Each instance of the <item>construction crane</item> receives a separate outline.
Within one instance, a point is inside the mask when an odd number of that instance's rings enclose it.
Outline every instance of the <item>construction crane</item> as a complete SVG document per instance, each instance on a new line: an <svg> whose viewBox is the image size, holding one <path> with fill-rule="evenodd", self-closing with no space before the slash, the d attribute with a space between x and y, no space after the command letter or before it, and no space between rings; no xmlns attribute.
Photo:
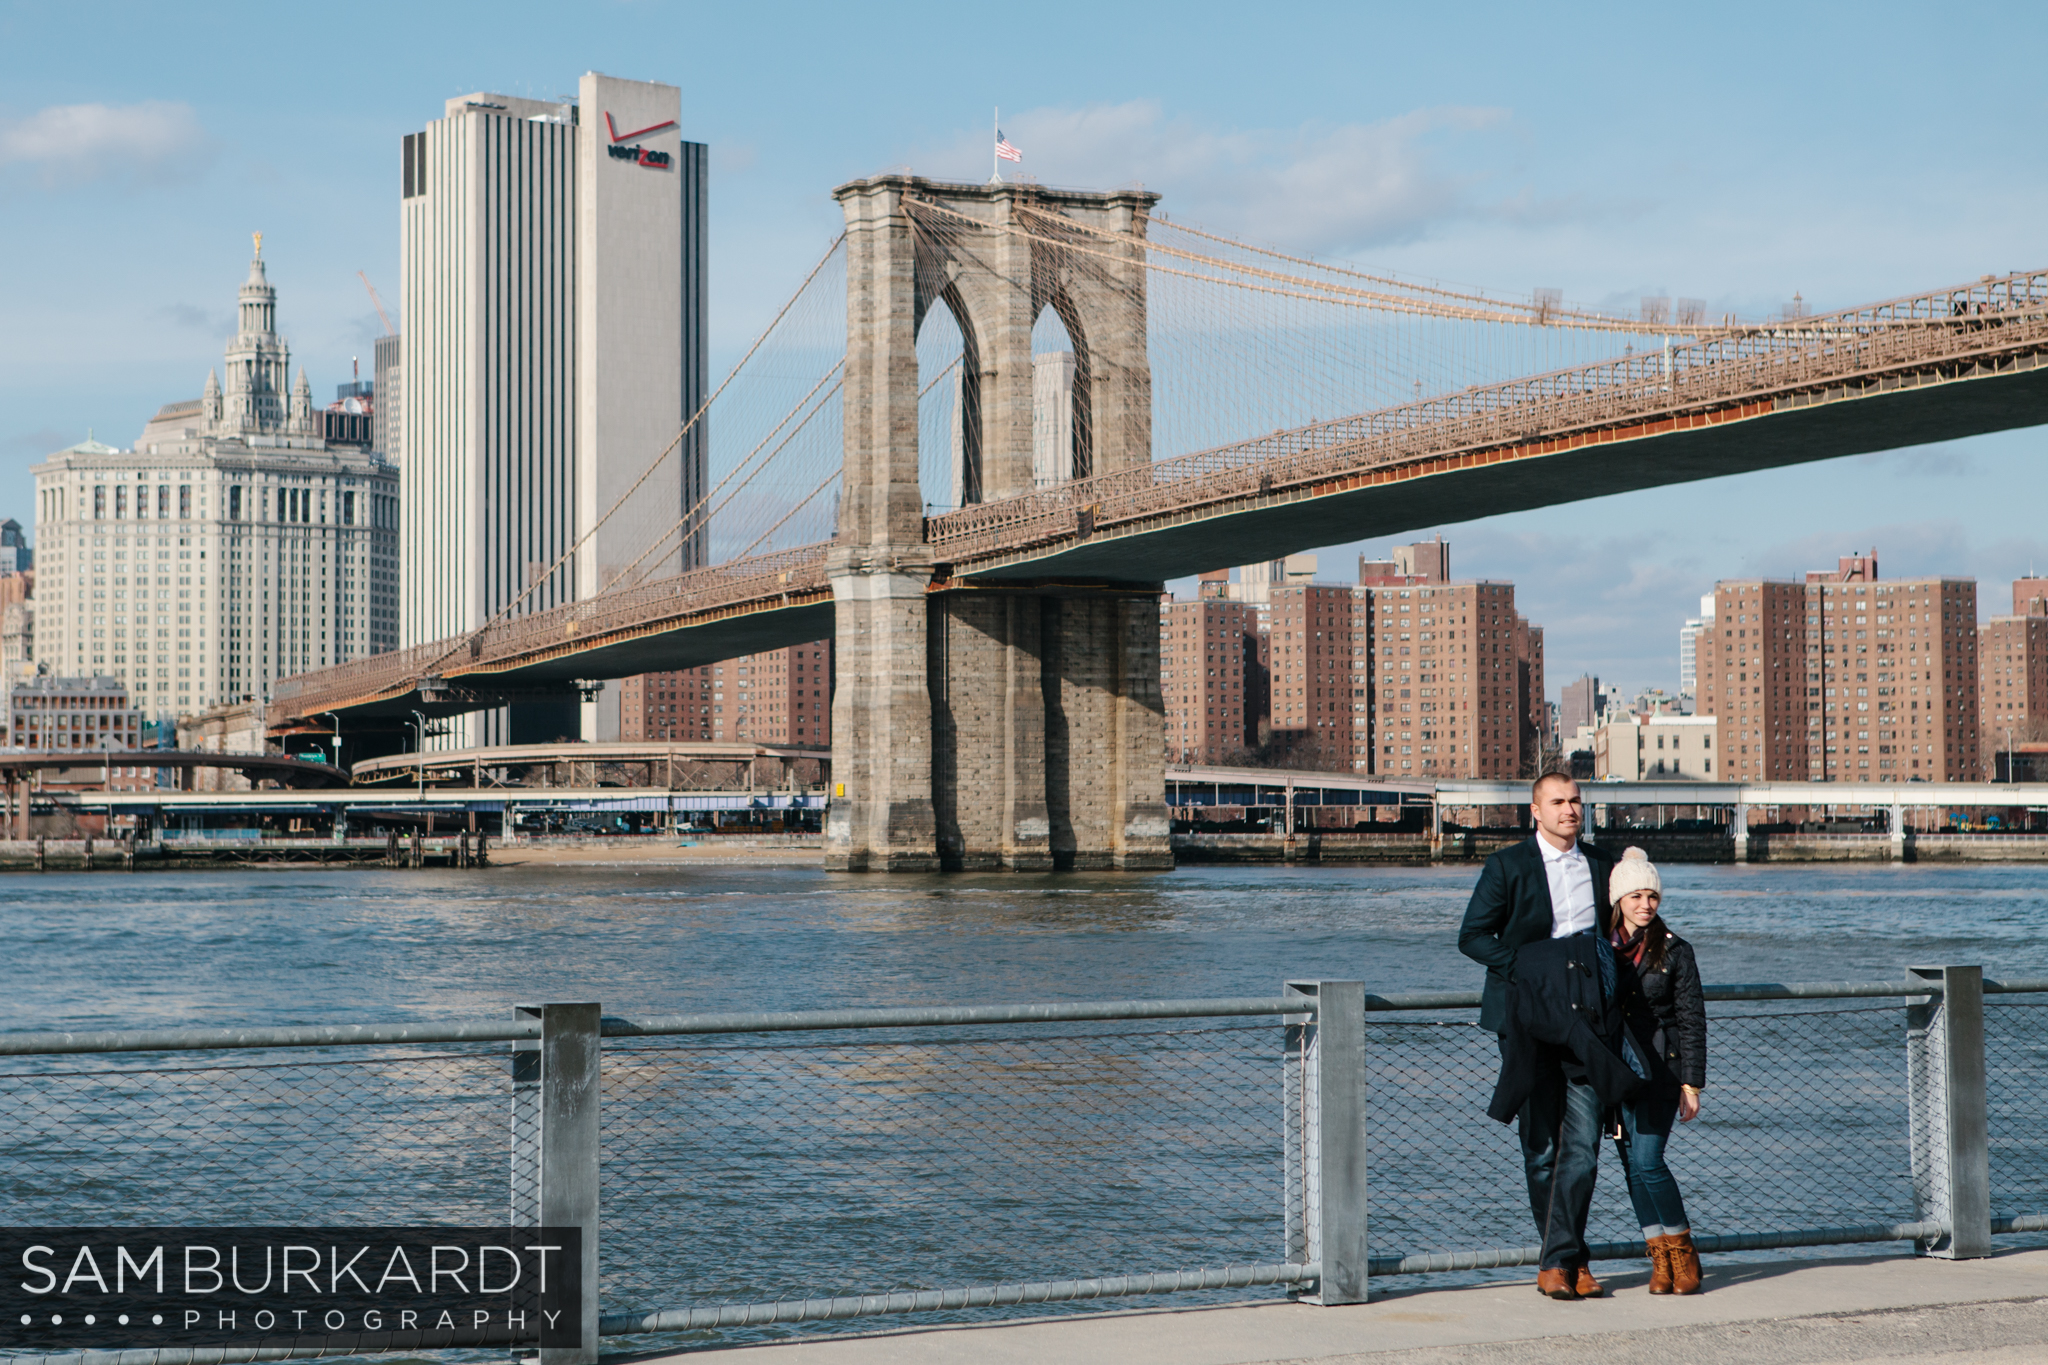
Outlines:
<svg viewBox="0 0 2048 1365"><path fill-rule="evenodd" d="M397 333L376 291L369 281L365 272L359 270L358 274L363 283L382 322L386 335L396 335Z"/></svg>

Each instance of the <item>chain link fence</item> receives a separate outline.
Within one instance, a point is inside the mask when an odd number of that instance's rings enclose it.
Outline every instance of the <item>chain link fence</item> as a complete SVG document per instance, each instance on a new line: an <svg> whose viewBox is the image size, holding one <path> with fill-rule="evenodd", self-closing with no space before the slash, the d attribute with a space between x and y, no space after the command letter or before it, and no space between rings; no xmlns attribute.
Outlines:
<svg viewBox="0 0 2048 1365"><path fill-rule="evenodd" d="M1278 1027L1267 1020L1016 1031L976 1029L877 1037L848 1033L793 1041L740 1036L606 1048L603 1078L603 1297L606 1312L789 1301L1277 1260L1280 1252Z"/></svg>
<svg viewBox="0 0 2048 1365"><path fill-rule="evenodd" d="M943 1322L1084 1307L1106 1296L1177 1288L1200 1302L1289 1293L1285 1280L1312 1281L1327 1254L1289 1213L1306 1169L1293 1145L1311 1118L1291 1087L1284 1009L1309 1010L1299 997L1215 1011L1100 1018L1033 1006L1032 1022L972 1023L973 1010L931 1010L923 1023L789 1032L789 1016L604 1023L597 1126L601 1311L631 1348L758 1339L833 1326L755 1310L831 1301L833 1319L916 1306ZM1 1192L17 1225L500 1226L531 1134L543 1032L473 1025L464 1042L17 1055L0 1060ZM1884 999L1728 999L1711 1006L1709 1083L1700 1120L1677 1128L1668 1152L1696 1230L1714 1234L1905 1224L1928 1214L1916 1191L1916 1143L1949 1142L1925 1117L1942 1109L1908 1061L1906 984ZM1378 1274L1401 1256L1523 1248L1533 1240L1514 1130L1483 1115L1500 1059L1464 997L1437 996L1423 1008L1374 1008L1363 1025L1368 1250ZM1982 1011L1991 1215L2048 1215L2048 998L1993 993ZM1614 1149L1606 1146L1589 1240L1625 1244L1639 1237ZM1499 1268L1435 1272L1412 1284L1531 1273ZM2000 1246L2048 1240L2036 1230L2002 1237ZM658 1332L620 1323L660 1314ZM515 1098L515 1056L529 1085Z"/></svg>
<svg viewBox="0 0 2048 1365"><path fill-rule="evenodd" d="M0 1058L0 1132L6 1133L0 1195L16 1225L503 1225L507 1216L509 1072L503 1048L406 1049L277 1057L257 1052Z"/></svg>
<svg viewBox="0 0 2048 1365"><path fill-rule="evenodd" d="M1993 1214L2048 1214L2048 999L1993 995L1986 1000L1985 1041L1990 1200ZM2048 1230L2012 1234L2000 1245L2048 1246Z"/></svg>
<svg viewBox="0 0 2048 1365"><path fill-rule="evenodd" d="M1675 1126L1666 1153L1694 1228L1713 1231L1827 1227L1911 1221L1914 1213L1902 1006L1860 1004L1847 1008L1722 1006L1710 1011L1710 1072L1699 1119ZM1523 1245L1537 1240L1526 1202L1520 1152L1513 1125L1493 1122L1482 1110L1500 1068L1497 1041L1469 1018L1375 1014L1367 1023L1367 1128L1372 1176L1371 1241L1375 1257ZM1640 1239L1616 1148L1604 1141L1588 1241L1626 1242ZM1422 1282L1529 1276L1520 1268L1447 1272Z"/></svg>

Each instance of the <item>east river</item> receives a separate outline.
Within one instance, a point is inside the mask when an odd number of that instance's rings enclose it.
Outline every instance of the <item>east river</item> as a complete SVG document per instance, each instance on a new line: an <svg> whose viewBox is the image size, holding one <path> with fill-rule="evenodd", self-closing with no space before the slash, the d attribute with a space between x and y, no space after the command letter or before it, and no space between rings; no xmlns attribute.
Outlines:
<svg viewBox="0 0 2048 1365"><path fill-rule="evenodd" d="M1477 868L1195 868L1148 876L837 877L807 867L691 867L18 875L0 878L10 1031L504 1018L514 1002L596 1000L611 1015L892 1005L1273 995L1287 978L1363 979L1376 992L1476 988L1480 974L1453 942ZM1272 1018L654 1039L606 1045L602 1097L602 1295L609 1312L1274 1262L1288 1255L1282 1030ZM506 1213L511 1102L504 1044L402 1048L18 1058L0 1072L0 1191L22 1224L493 1225ZM1707 1112L1673 1146L1695 1223L1743 1231L1888 1224L1913 1217L1903 1002L1882 998L1714 1007ZM1712 982L1898 980L1912 964L1981 964L1991 978L2048 977L2048 871L2029 867L1666 867L1667 913ZM1493 1041L1463 1013L1368 1018L1366 1124L1374 1254L1520 1246L1531 1238L1512 1136L1481 1114L1497 1063ZM2048 1212L2048 1145L2036 1078L2048 1067L2048 997L2011 997L1989 1009L1993 1213ZM1595 1201L1594 1239L1636 1235L1611 1158ZM686 1338L737 1341L833 1327L762 1327ZM1270 1288L1210 1291L1161 1304L1278 1295Z"/></svg>
<svg viewBox="0 0 2048 1365"><path fill-rule="evenodd" d="M1353 978L1378 991L1477 988L1479 971L1455 951L1455 929L1477 869L1191 868L1154 876L837 876L811 869L718 866L642 869L487 870L478 872L256 871L162 875L20 874L0 878L10 1030L496 1017L515 1001L597 999L612 1014L865 1005L1268 994L1289 977ZM1909 963L1982 963L1988 976L2048 976L2048 870L2032 866L1665 866L1668 922L1695 943L1708 982L1897 979Z"/></svg>

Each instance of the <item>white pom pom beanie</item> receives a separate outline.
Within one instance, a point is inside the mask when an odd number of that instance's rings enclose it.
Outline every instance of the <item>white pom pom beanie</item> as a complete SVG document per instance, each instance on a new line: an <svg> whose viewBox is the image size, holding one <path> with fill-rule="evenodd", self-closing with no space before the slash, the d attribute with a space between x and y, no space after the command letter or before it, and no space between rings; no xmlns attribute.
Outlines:
<svg viewBox="0 0 2048 1365"><path fill-rule="evenodd" d="M1610 876L1609 897L1612 904L1631 892L1642 890L1656 891L1661 898L1661 879L1657 869L1640 847L1628 847L1621 860L1616 863Z"/></svg>

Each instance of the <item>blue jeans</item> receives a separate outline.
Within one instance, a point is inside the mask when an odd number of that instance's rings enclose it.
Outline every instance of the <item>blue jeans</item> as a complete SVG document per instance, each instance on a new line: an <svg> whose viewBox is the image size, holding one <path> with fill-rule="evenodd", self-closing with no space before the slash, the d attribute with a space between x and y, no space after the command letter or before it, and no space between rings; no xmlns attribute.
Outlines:
<svg viewBox="0 0 2048 1365"><path fill-rule="evenodd" d="M1637 1219L1646 1238L1686 1231L1689 1226L1680 1190L1664 1159L1664 1150L1677 1113L1679 1096L1651 1095L1621 1106L1622 1134L1616 1144L1625 1166L1628 1190Z"/></svg>
<svg viewBox="0 0 2048 1365"><path fill-rule="evenodd" d="M1540 1269L1573 1268L1586 1265L1591 1255L1584 1239L1597 1173L1602 1106L1590 1085L1562 1081L1533 1093L1517 1120L1530 1207L1543 1247Z"/></svg>

